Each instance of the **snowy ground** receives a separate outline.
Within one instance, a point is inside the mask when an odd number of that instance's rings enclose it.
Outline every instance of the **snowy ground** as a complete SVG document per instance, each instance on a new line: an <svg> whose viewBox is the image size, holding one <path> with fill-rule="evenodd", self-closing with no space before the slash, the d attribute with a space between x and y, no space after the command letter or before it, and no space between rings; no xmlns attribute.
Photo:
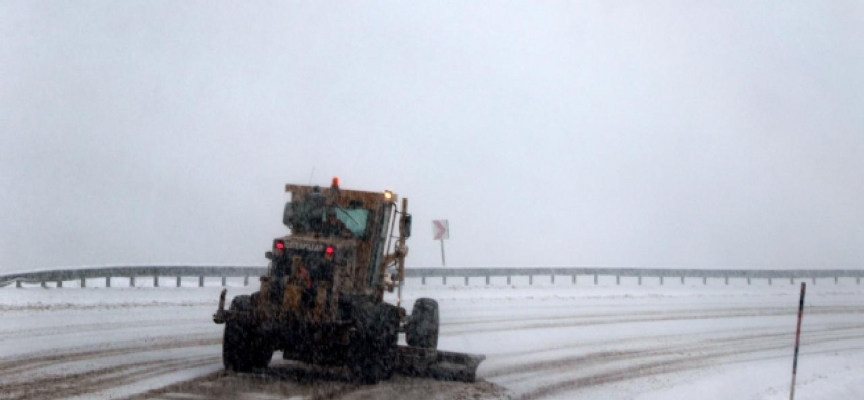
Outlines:
<svg viewBox="0 0 864 400"><path fill-rule="evenodd" d="M77 288L77 282L64 282L64 288L0 288L0 399L141 397L146 398L405 398L580 398L649 400L686 398L771 400L788 399L799 283L733 280L726 286L722 280L665 281L664 285L644 279L642 286L628 280L602 279L596 287L591 279L550 283L548 277L535 277L534 285L515 277L511 285L497 278L487 287L481 278L464 287L464 281L451 279L448 283L409 281L405 289L407 307L418 297L438 298L442 319L440 349L486 354L476 384L434 382L397 376L392 381L373 387L351 385L339 376L339 371L310 368L274 358L274 370L266 374L227 374L221 368L221 327L211 323L220 288L218 280L208 281L208 287L197 289L197 280L184 281L184 287L140 287L149 283L140 277L135 288L121 287L129 283L115 278L110 289L97 287L105 281L88 281L85 289ZM864 399L864 288L851 281L808 283L796 399ZM251 292L240 280L230 281L229 295Z"/></svg>

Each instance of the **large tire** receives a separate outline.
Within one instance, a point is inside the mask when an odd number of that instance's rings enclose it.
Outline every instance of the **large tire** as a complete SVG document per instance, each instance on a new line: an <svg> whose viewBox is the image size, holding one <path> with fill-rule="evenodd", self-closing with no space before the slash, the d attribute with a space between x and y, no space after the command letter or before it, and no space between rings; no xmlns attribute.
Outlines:
<svg viewBox="0 0 864 400"><path fill-rule="evenodd" d="M392 377L396 367L398 349L399 325L400 319L397 307L392 307L388 306L382 307L382 314L380 354L381 360L381 379L388 380Z"/></svg>
<svg viewBox="0 0 864 400"><path fill-rule="evenodd" d="M406 326L406 341L409 346L430 349L436 349L438 344L439 324L439 313L437 301L427 298L422 298L415 301L410 318Z"/></svg>
<svg viewBox="0 0 864 400"><path fill-rule="evenodd" d="M252 362L253 368L267 368L272 358L275 349L271 341L259 334L254 337L253 344L254 344L252 354ZM257 306L259 301L261 301L260 292L253 292L250 298L250 311Z"/></svg>
<svg viewBox="0 0 864 400"><path fill-rule="evenodd" d="M397 353L399 316L396 308L386 304L375 306L371 305L355 310L355 315L357 326L349 352L348 365L349 371L353 380L365 384L375 384L382 380L391 378L395 369Z"/></svg>
<svg viewBox="0 0 864 400"><path fill-rule="evenodd" d="M254 368L266 368L272 358L273 352L273 347L262 335L258 334L252 321L240 319L229 319L226 323L223 339L223 364L226 369L241 372L250 372ZM229 310L251 313L253 308L250 296L243 295L234 297L230 306Z"/></svg>

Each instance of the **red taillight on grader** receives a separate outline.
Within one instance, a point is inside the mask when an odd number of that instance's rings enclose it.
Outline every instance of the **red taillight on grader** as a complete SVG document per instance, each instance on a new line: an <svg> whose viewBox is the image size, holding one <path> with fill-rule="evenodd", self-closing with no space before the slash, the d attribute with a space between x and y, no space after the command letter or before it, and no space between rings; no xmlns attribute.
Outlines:
<svg viewBox="0 0 864 400"><path fill-rule="evenodd" d="M329 260L332 259L335 253L335 247L331 245L327 245L324 252L325 258Z"/></svg>
<svg viewBox="0 0 864 400"><path fill-rule="evenodd" d="M284 250L285 249L285 245L284 241L279 240L275 240L277 241L274 241L274 249L280 250Z"/></svg>

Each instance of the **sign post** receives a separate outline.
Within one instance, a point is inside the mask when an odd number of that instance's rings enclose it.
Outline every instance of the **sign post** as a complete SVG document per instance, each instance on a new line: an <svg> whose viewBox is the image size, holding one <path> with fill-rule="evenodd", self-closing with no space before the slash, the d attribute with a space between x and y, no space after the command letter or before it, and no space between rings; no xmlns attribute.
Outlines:
<svg viewBox="0 0 864 400"><path fill-rule="evenodd" d="M434 240L439 240L441 245L442 266L446 266L445 259L444 244L444 240L449 238L449 225L448 220L433 220L433 236Z"/></svg>

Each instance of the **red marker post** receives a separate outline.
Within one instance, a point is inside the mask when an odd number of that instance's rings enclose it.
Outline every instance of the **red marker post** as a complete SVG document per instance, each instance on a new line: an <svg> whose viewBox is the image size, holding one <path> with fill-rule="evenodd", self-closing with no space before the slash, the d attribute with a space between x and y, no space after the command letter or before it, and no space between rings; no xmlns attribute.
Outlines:
<svg viewBox="0 0 864 400"><path fill-rule="evenodd" d="M790 400L794 400L795 386L796 377L797 369L797 361L799 350L800 336L801 324L803 315L803 311L804 301L806 289L806 283L802 282L801 285L801 291L799 304L798 319L796 333L795 348L794 353L791 388L790 395Z"/></svg>

